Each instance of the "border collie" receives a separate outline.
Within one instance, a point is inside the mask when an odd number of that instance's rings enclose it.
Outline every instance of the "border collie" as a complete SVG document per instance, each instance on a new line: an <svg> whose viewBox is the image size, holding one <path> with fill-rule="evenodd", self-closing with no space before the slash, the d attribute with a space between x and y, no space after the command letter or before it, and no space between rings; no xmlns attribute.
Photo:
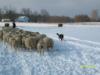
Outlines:
<svg viewBox="0 0 100 75"><path fill-rule="evenodd" d="M57 37L62 41L64 38L64 34L55 33L59 36Z"/></svg>

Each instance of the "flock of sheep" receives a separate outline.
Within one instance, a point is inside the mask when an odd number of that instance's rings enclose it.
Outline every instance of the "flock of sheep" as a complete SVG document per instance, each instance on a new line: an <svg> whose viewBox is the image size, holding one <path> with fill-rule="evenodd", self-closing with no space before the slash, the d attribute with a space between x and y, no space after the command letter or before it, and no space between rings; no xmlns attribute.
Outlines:
<svg viewBox="0 0 100 75"><path fill-rule="evenodd" d="M54 43L52 39L48 37L44 34L40 34L39 32L33 32L22 30L18 28L6 27L2 27L2 30L0 30L0 41L3 41L9 44L11 47L16 48L22 48L30 50L34 49L35 50L36 50L41 53L42 52L44 52L44 50L48 50L49 48L53 48Z"/></svg>

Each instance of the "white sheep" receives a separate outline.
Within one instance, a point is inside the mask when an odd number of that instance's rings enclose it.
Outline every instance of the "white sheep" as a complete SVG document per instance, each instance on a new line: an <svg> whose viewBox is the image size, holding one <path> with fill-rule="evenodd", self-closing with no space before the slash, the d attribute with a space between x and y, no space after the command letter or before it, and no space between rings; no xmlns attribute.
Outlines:
<svg viewBox="0 0 100 75"><path fill-rule="evenodd" d="M12 48L16 48L16 42L15 38L11 37L13 38L9 38L9 44L10 44Z"/></svg>
<svg viewBox="0 0 100 75"><path fill-rule="evenodd" d="M7 42L7 38L8 39L7 37L10 35L7 33L3 33L3 41L6 42Z"/></svg>
<svg viewBox="0 0 100 75"><path fill-rule="evenodd" d="M32 49L38 49L36 50L40 53L44 53L44 51L50 48L53 48L54 43L52 39L48 37L44 34L40 34L39 32L34 32L26 31L16 28L15 29L11 28L4 28L3 32L4 36L3 34L3 40L7 42L12 46L10 47L18 48L19 47L26 48L31 50ZM3 33L0 33L0 37L2 34Z"/></svg>
<svg viewBox="0 0 100 75"><path fill-rule="evenodd" d="M32 49L36 49L37 41L39 40L35 37L28 37L23 39L25 40L23 41L25 45L25 47L31 50Z"/></svg>
<svg viewBox="0 0 100 75"><path fill-rule="evenodd" d="M48 37L44 37L46 38L43 38L43 40L47 46L47 49L52 48L53 48L54 43L52 39Z"/></svg>
<svg viewBox="0 0 100 75"><path fill-rule="evenodd" d="M47 46L45 42L41 39L41 41L40 39L38 43L37 44L37 50L40 54L44 54L44 51L47 50Z"/></svg>
<svg viewBox="0 0 100 75"><path fill-rule="evenodd" d="M40 34L39 32L30 32L30 36L36 36Z"/></svg>
<svg viewBox="0 0 100 75"><path fill-rule="evenodd" d="M16 46L18 47L22 47L22 36L20 35L16 35L12 37L16 40Z"/></svg>
<svg viewBox="0 0 100 75"><path fill-rule="evenodd" d="M39 40L44 38L45 37L47 36L44 34L39 34L36 36Z"/></svg>

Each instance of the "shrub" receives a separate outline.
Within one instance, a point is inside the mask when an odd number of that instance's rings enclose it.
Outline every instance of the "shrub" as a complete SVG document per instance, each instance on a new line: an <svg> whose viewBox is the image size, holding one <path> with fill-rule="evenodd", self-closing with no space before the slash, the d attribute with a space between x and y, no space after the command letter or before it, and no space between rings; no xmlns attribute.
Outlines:
<svg viewBox="0 0 100 75"><path fill-rule="evenodd" d="M5 23L5 27L9 27L9 23Z"/></svg>

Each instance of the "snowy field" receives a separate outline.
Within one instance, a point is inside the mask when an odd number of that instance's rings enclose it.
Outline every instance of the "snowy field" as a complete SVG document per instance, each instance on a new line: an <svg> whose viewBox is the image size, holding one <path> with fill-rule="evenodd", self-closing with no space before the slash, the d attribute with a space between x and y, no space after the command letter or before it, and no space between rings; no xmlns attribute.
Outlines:
<svg viewBox="0 0 100 75"><path fill-rule="evenodd" d="M100 28L99 23L96 25L92 25L91 27L88 23L86 26L81 25L83 24L78 24L78 27L77 24L64 24L64 27L60 28L57 27L57 24L27 24L30 26L25 26L28 25L24 23L22 24L18 24L18 28L24 29L25 30L38 32L47 34L47 36L51 37L54 41L54 48L48 52L45 52L42 56L35 52L31 52L20 50L16 50L12 49L4 43L0 42L0 75L100 75L100 32ZM59 33L63 33L65 36L64 41L60 42L56 35L57 31ZM3 25L2 23L1 26Z"/></svg>

